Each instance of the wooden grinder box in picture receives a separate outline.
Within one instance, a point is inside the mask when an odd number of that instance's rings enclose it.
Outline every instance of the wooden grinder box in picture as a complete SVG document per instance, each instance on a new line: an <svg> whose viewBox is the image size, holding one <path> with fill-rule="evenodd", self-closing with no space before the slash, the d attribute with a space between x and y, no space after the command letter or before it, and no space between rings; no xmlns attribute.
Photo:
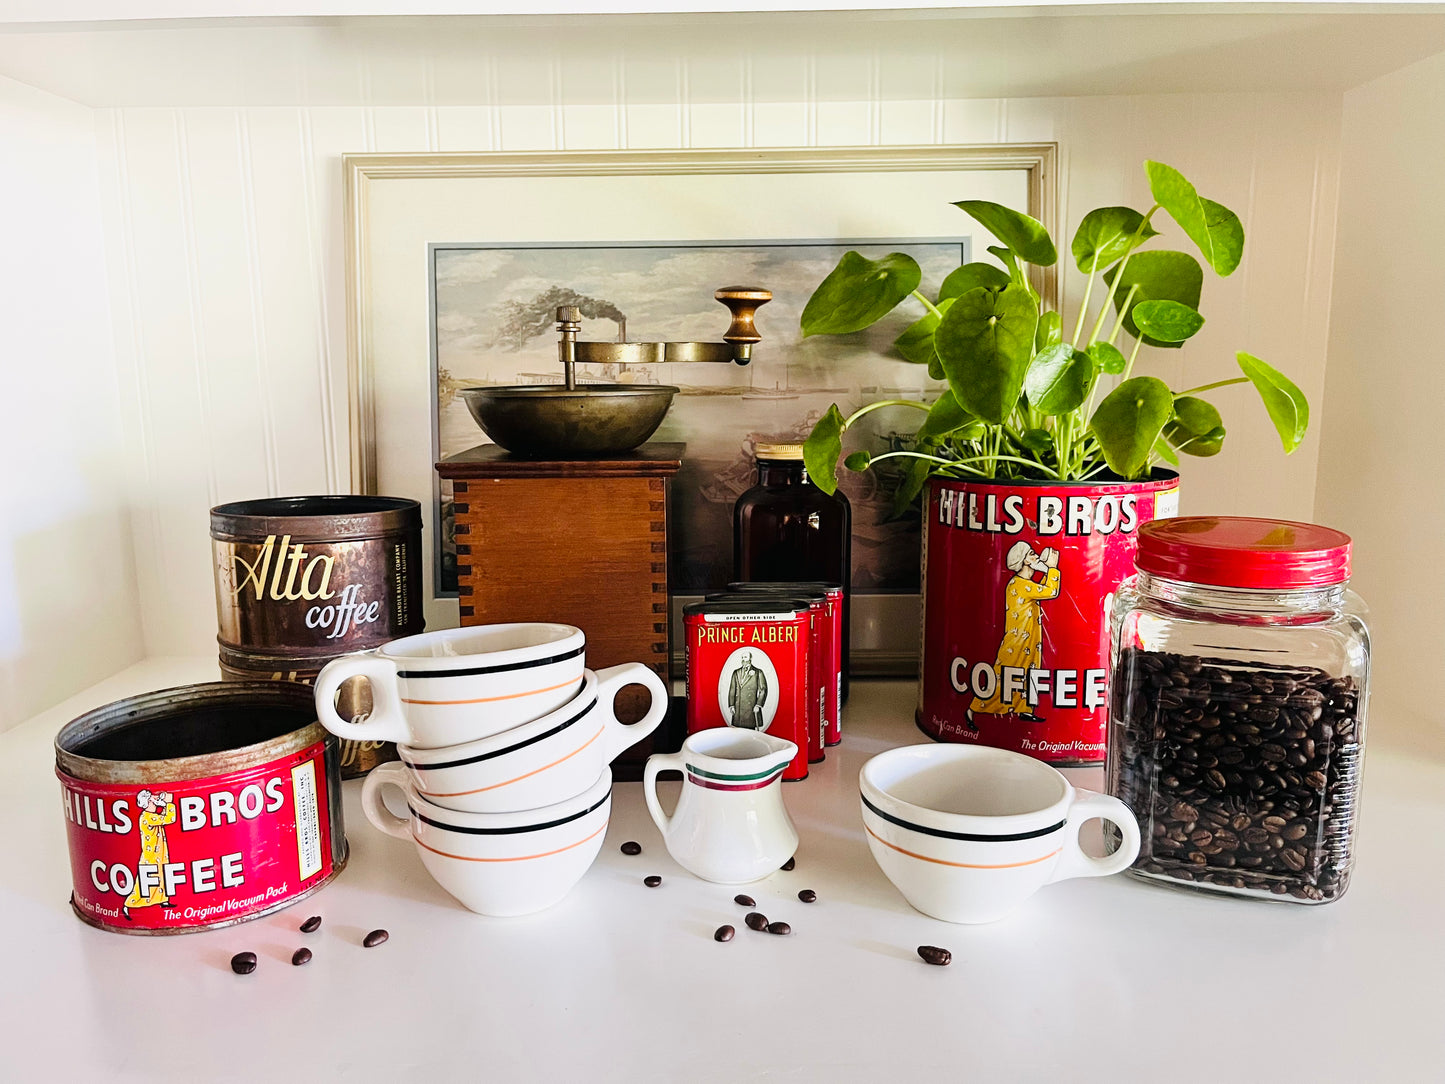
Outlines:
<svg viewBox="0 0 1445 1084"><path fill-rule="evenodd" d="M480 445L438 462L439 475L453 482L461 624L468 625L518 621L556 621L581 627L587 638L587 665L594 670L624 662L643 661L666 683L670 681L669 610L667 571L667 481L681 466L683 443L653 443L604 458L561 460L520 458L495 445ZM637 779L649 753L676 749L681 737L671 713L655 733L620 756L613 768L618 779ZM648 697L639 685L624 689L618 700L619 718L631 722L645 713Z"/></svg>

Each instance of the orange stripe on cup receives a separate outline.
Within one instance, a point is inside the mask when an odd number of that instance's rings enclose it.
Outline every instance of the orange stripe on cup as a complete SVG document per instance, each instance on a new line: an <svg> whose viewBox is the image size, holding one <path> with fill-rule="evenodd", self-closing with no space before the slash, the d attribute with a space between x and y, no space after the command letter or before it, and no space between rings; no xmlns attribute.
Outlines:
<svg viewBox="0 0 1445 1084"><path fill-rule="evenodd" d="M533 776L565 762L583 751L600 738L605 731L605 727L600 729L584 744L561 758L548 764L507 781L468 791L446 793L419 791L428 798L438 798L457 797L486 792L515 783Z"/></svg>
<svg viewBox="0 0 1445 1084"><path fill-rule="evenodd" d="M919 854L905 849L881 838L865 824L865 831L880 843L907 856L929 862L957 868L974 869L1005 869L1022 867L1044 862L1060 854L1063 848L1059 848L1052 852L1041 857L1020 862L991 865L952 862Z"/></svg>
<svg viewBox="0 0 1445 1084"><path fill-rule="evenodd" d="M556 685L540 689L494 697L456 700L425 700L401 698L403 703L410 704L432 706L465 705L487 703L515 699L547 692L558 690L577 683L577 679L573 678Z"/></svg>
<svg viewBox="0 0 1445 1084"><path fill-rule="evenodd" d="M586 838L566 846L550 851L537 854L521 856L488 858L456 855L433 848L424 843L413 834L413 838L417 845L431 852L441 856L465 861L490 863L522 861L546 857L562 853L580 846L588 842L607 829L609 824L605 823Z"/></svg>

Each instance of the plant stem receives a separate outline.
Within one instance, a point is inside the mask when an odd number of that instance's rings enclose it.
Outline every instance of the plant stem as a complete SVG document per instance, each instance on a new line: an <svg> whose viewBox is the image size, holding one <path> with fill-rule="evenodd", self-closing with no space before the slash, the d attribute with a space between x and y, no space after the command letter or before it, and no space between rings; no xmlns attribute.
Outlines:
<svg viewBox="0 0 1445 1084"><path fill-rule="evenodd" d="M916 298L921 302L931 315L941 318L942 314L940 310L922 294L918 290L914 290L911 295Z"/></svg>
<svg viewBox="0 0 1445 1084"><path fill-rule="evenodd" d="M899 450L872 457L869 462L869 467L883 460L896 457L909 457L925 459L952 467L963 467L970 463L996 460L1013 462L1037 469L1056 479L1060 478L1057 472L1036 461L1005 455L997 455L979 456L963 460L949 460L934 456L909 451Z"/></svg>
<svg viewBox="0 0 1445 1084"><path fill-rule="evenodd" d="M1107 297L1102 305L1097 319L1090 334L1089 343L1095 342L1102 326L1109 307L1116 295L1116 291L1134 249L1132 247L1119 263ZM1160 205L1156 203L1150 209L1148 213L1144 215L1139 226L1135 231L1136 247L1142 230L1148 226L1153 214L1160 209Z"/></svg>
<svg viewBox="0 0 1445 1084"><path fill-rule="evenodd" d="M931 405L912 400L889 399L868 404L856 411L845 420L844 425L845 430L871 411L890 406L907 406L927 412L931 409Z"/></svg>
<svg viewBox="0 0 1445 1084"><path fill-rule="evenodd" d="M1223 380L1173 393L1176 399L1181 397L1230 385L1249 382L1247 376Z"/></svg>
<svg viewBox="0 0 1445 1084"><path fill-rule="evenodd" d="M1120 383L1126 381L1130 378L1137 355L1142 344L1142 337L1136 340L1128 358L1124 372L1121 375Z"/></svg>
<svg viewBox="0 0 1445 1084"><path fill-rule="evenodd" d="M1076 322L1076 326L1070 344L1076 349L1086 317L1097 270L1098 253L1095 252L1090 269L1090 273L1087 281L1086 288Z"/></svg>
<svg viewBox="0 0 1445 1084"><path fill-rule="evenodd" d="M1107 341L1113 346L1123 325L1133 299L1139 288L1139 284L1133 284L1126 296L1123 304L1119 309L1115 324Z"/></svg>

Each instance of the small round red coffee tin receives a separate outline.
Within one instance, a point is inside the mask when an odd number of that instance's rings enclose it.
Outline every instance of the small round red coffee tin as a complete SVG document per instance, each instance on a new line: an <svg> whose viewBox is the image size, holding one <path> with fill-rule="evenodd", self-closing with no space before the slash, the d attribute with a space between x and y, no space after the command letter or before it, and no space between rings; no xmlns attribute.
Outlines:
<svg viewBox="0 0 1445 1084"><path fill-rule="evenodd" d="M725 725L762 731L793 742L799 750L782 775L788 781L807 778L810 723L815 715L810 711L810 643L812 636L811 608L808 601L759 596L756 601L706 601L685 606L687 733Z"/></svg>
<svg viewBox="0 0 1445 1084"><path fill-rule="evenodd" d="M309 687L260 681L210 683L151 692L101 707L68 723L56 736L56 773L61 783L73 879L72 908L84 922L112 931L149 935L183 933L235 924L289 906L326 884L346 865L347 852L341 808L339 742L317 723Z"/></svg>

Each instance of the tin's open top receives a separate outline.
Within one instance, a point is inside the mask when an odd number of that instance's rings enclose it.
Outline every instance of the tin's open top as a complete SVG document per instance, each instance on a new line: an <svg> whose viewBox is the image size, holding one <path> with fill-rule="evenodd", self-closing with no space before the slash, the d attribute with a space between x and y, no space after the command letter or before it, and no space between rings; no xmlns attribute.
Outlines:
<svg viewBox="0 0 1445 1084"><path fill-rule="evenodd" d="M78 717L60 730L55 741L57 768L70 776L93 782L174 782L215 775L282 757L329 737L317 722L310 688L301 685L269 681L242 682L230 681L194 685L156 691L106 705Z"/></svg>

